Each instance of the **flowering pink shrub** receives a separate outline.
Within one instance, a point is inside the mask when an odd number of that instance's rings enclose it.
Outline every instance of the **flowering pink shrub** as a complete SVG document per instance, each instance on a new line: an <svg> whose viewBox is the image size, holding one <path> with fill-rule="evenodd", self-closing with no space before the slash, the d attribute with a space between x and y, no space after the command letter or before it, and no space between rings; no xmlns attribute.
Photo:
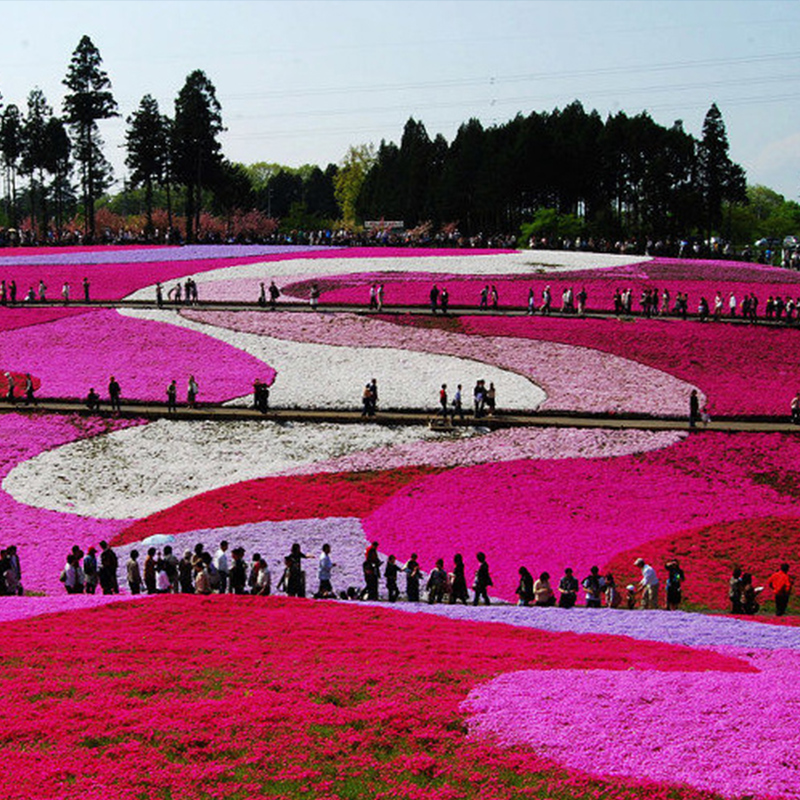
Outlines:
<svg viewBox="0 0 800 800"><path fill-rule="evenodd" d="M559 343L533 337L529 329L518 325L519 337L509 337L501 319L495 319L499 336L495 337L488 331L473 334L466 323L451 330L448 322L442 322L445 328L430 327L420 318L400 317L401 325L380 319L341 315L335 317L267 314L256 312L200 312L185 310L185 317L223 328L275 338L342 346L388 347L417 352L440 353L489 364L526 376L546 391L548 396L541 408L565 410L585 409L587 396L592 398L592 410L617 412L624 411L658 414L683 414L686 409L691 386L661 371L657 372L631 359L588 346L576 347L564 337ZM481 377L472 364L464 364L465 405L469 405L472 385L467 382ZM503 408L502 387L498 385L498 407Z"/></svg>
<svg viewBox="0 0 800 800"><path fill-rule="evenodd" d="M728 580L734 567L738 566L745 572L751 573L755 584L765 585L768 579L783 561L792 561L800 546L800 519L793 517L777 517L767 516L728 521L683 531L674 535L647 542L633 550L627 550L614 556L606 566L621 583L638 582L641 574L632 564L636 558L641 557L654 566L664 579L666 574L662 564L671 558L677 558L688 578L683 591L692 603L716 609L728 609ZM797 473L779 476L760 473L756 479L777 485L777 490L792 497L798 497ZM760 602L770 604L772 600L772 592L768 590L760 598ZM799 605L795 596L790 599L790 610L796 610Z"/></svg>
<svg viewBox="0 0 800 800"><path fill-rule="evenodd" d="M59 596L64 591L57 579L70 548L75 544L86 547L103 539L109 540L124 526L121 522L95 519L50 511L18 503L4 491L0 491L0 517L3 533L0 537L0 546L16 545L22 562L22 582L26 590L57 592ZM105 419L88 417L6 413L0 416L0 479L4 479L15 466L51 448L81 439L93 438L109 432L141 424L138 420Z"/></svg>
<svg viewBox="0 0 800 800"><path fill-rule="evenodd" d="M789 401L797 390L792 362L797 331L754 326L732 327L720 325L637 319L634 323L614 320L580 319L467 317L462 319L460 331L480 341L482 337L506 336L540 342L553 342L605 352L655 369L700 388L709 399L711 414L746 414L789 415ZM652 395L651 387L646 384L637 388L638 392L657 403L660 398ZM412 325L418 324L414 318L400 317L395 321Z"/></svg>

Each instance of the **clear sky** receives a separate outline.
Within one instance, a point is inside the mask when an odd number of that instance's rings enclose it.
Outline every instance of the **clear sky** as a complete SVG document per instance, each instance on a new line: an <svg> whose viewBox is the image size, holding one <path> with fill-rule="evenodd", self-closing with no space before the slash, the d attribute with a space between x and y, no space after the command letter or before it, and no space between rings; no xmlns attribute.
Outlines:
<svg viewBox="0 0 800 800"><path fill-rule="evenodd" d="M800 3L795 0L557 0L224 0L0 0L3 33L0 48L0 93L5 104L16 103L24 110L29 91L38 85L60 113L68 63L82 35L88 34L100 51L123 118L100 123L117 179L124 178L124 120L148 92L159 101L163 113L173 114L175 97L191 70L202 69L215 86L227 129L222 138L226 158L246 163L269 161L293 166L339 162L350 144L399 140L408 117L422 120L431 138L440 132L451 142L460 123L474 116L487 126L536 111L551 111L576 99L605 116L621 110L631 115L647 110L660 125L682 119L686 130L699 137L705 112L716 101L722 111L734 159L746 169L749 184L763 183L791 199L800 200Z"/></svg>

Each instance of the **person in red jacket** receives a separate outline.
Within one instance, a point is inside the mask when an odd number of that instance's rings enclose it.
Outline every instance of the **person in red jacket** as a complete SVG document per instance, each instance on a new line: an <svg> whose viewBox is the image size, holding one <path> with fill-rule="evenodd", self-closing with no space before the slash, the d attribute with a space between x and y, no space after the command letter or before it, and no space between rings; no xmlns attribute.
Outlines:
<svg viewBox="0 0 800 800"><path fill-rule="evenodd" d="M785 614L794 580L789 574L789 565L786 563L782 563L779 570L774 573L769 579L768 583L774 594L776 616L781 616Z"/></svg>

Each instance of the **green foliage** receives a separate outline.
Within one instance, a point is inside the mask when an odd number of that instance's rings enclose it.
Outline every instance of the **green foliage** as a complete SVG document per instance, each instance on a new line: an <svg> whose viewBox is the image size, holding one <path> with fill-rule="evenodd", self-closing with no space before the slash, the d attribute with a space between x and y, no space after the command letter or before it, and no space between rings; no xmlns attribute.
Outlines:
<svg viewBox="0 0 800 800"><path fill-rule="evenodd" d="M369 171L373 167L376 158L373 146L368 144L364 144L357 146L351 146L342 161L340 167L333 180L336 200L341 210L344 224L350 227L354 227L356 223L356 205L361 188Z"/></svg>
<svg viewBox="0 0 800 800"><path fill-rule="evenodd" d="M535 213L532 221L522 225L519 241L521 247L527 247L531 237L538 238L545 238L554 241L564 238L574 239L583 235L586 227L585 222L574 214L562 214L553 208L541 208Z"/></svg>
<svg viewBox="0 0 800 800"><path fill-rule="evenodd" d="M156 100L150 95L144 95L138 108L126 121L128 128L126 132L127 154L126 164L131 171L131 184L135 187L143 186L145 190L146 232L149 236L153 232L152 208L154 186L167 180L170 163L169 154L169 140L171 123L167 117L161 114Z"/></svg>
<svg viewBox="0 0 800 800"><path fill-rule="evenodd" d="M782 239L789 235L800 235L800 203L788 201L780 194L764 186L757 185L747 188L747 203L724 207L723 212L724 216L730 219L731 238L737 243L750 245L762 238L775 238Z"/></svg>

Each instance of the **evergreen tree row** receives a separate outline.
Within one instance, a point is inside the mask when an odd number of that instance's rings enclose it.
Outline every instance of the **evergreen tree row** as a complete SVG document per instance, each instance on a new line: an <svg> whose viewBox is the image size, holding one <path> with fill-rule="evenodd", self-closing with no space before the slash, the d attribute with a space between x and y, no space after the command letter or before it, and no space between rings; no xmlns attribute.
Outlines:
<svg viewBox="0 0 800 800"><path fill-rule="evenodd" d="M717 105L712 105L706 116L700 141L684 131L681 121L668 128L659 125L646 113L631 117L622 112L603 120L596 111L587 112L577 100L562 110L518 116L506 124L485 128L474 118L461 125L451 145L439 134L432 141L421 121L408 120L400 144L382 142L358 195L357 212L363 218L402 219L409 228L429 220L437 227L456 221L464 234L515 232L541 208L582 219L590 232L607 237L643 236L664 237L685 235L693 231L724 233L723 204L746 202L745 172L730 160L724 123Z"/></svg>

